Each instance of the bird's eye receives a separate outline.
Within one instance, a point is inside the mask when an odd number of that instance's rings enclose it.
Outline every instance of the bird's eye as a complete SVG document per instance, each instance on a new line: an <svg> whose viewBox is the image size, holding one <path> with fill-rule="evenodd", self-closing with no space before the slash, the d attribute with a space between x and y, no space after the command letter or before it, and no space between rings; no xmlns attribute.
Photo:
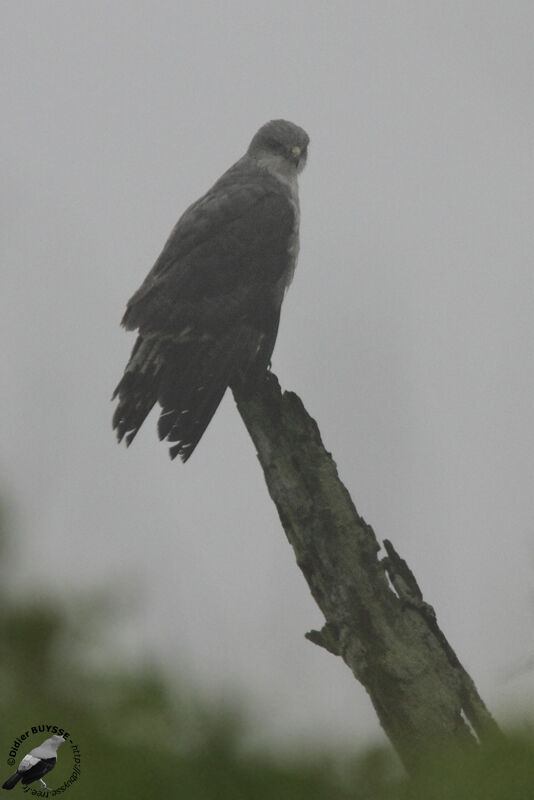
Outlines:
<svg viewBox="0 0 534 800"><path fill-rule="evenodd" d="M301 147L297 146L294 146L291 151L293 155L297 156L297 157L301 155L302 150Z"/></svg>

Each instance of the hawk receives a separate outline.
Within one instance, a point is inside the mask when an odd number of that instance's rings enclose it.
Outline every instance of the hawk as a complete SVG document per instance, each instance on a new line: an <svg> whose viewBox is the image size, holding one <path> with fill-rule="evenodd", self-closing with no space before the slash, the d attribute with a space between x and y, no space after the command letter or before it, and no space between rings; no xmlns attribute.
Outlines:
<svg viewBox="0 0 534 800"><path fill-rule="evenodd" d="M206 194L190 206L177 222L151 271L128 303L121 325L139 333L123 376L112 397L119 400L112 422L118 438L130 444L156 402L162 407L157 426L159 437L172 443L170 458L180 457L185 462L193 452L229 386L254 386L269 366L277 334L283 296L293 277L299 246L299 208L297 176L305 166L309 137L301 127L284 120L273 120L260 127L244 156L225 172Z"/></svg>

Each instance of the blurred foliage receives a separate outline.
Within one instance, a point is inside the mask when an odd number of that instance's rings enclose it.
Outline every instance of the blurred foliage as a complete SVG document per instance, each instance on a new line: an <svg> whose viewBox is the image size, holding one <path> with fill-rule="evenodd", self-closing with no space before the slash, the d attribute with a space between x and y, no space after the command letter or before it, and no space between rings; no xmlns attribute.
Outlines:
<svg viewBox="0 0 534 800"><path fill-rule="evenodd" d="M72 598L70 615L63 601L51 597L16 600L0 587L0 712L2 720L1 752L4 780L12 769L5 763L13 738L33 724L45 723L67 726L81 753L81 777L66 795L83 799L103 796L117 799L181 797L190 800L388 800L526 800L534 797L534 735L515 736L463 756L441 753L425 759L420 774L409 780L402 774L395 755L387 748L373 748L350 759L345 756L279 761L271 754L245 754L247 729L237 711L209 703L190 691L176 692L154 666L133 667L125 662L119 669L87 668L87 643L96 648L113 603L112 597L95 597L90 601ZM48 784L58 788L71 774L72 762L65 744ZM6 527L0 531L0 576L7 572Z"/></svg>

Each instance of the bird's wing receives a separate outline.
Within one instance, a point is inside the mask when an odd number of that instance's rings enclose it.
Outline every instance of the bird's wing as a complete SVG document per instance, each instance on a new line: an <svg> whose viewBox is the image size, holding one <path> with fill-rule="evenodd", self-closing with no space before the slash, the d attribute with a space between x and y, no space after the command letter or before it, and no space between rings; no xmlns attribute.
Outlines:
<svg viewBox="0 0 534 800"><path fill-rule="evenodd" d="M180 455L184 461L190 456L219 404L227 387L241 375L259 373L267 367L275 341L282 297L294 267L297 230L297 207L288 188L263 169L245 159L229 170L205 196L187 210L175 227L158 260L140 288L129 301L122 323L129 329L139 328L139 336L123 378L113 394L120 399L112 421L120 441L126 435L127 445L131 442L154 404L158 401L162 408L158 429L160 436L174 443L170 456Z"/></svg>
<svg viewBox="0 0 534 800"><path fill-rule="evenodd" d="M175 334L193 327L197 333L205 329L214 334L230 320L245 318L249 310L262 314L257 302L269 302L269 289L274 290L286 271L291 270L293 259L289 251L296 224L296 211L289 194L279 182L264 174L231 175L230 170L227 178L220 181L202 198L187 210L175 227L154 267L128 304L123 323L129 329L139 328L143 332L158 331Z"/></svg>
<svg viewBox="0 0 534 800"><path fill-rule="evenodd" d="M23 774L22 781L23 785L27 785L37 780L42 777L53 769L56 763L56 757L51 758L45 758L37 759L36 763L28 770Z"/></svg>
<svg viewBox="0 0 534 800"><path fill-rule="evenodd" d="M25 772L30 769L36 764L40 761L40 758L35 756L30 753L25 756L21 761L18 767L18 772Z"/></svg>

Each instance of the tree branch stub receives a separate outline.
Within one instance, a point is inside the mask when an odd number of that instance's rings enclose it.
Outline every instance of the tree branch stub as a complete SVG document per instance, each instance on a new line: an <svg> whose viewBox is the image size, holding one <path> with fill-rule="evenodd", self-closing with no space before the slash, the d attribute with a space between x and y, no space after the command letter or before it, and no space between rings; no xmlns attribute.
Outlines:
<svg viewBox="0 0 534 800"><path fill-rule="evenodd" d="M415 769L421 751L433 743L465 745L476 741L469 724L479 739L498 733L498 727L478 694L474 684L440 630L432 607L425 603L412 571L387 539L384 543L386 557L379 558L380 546L372 528L359 515L345 486L340 480L333 459L323 446L318 428L295 393L282 392L275 375L270 372L253 394L248 394L242 386L233 388L237 406L256 448L268 488L297 561L326 622L321 631L310 631L306 638L342 658L368 692L384 730L409 771Z"/></svg>

